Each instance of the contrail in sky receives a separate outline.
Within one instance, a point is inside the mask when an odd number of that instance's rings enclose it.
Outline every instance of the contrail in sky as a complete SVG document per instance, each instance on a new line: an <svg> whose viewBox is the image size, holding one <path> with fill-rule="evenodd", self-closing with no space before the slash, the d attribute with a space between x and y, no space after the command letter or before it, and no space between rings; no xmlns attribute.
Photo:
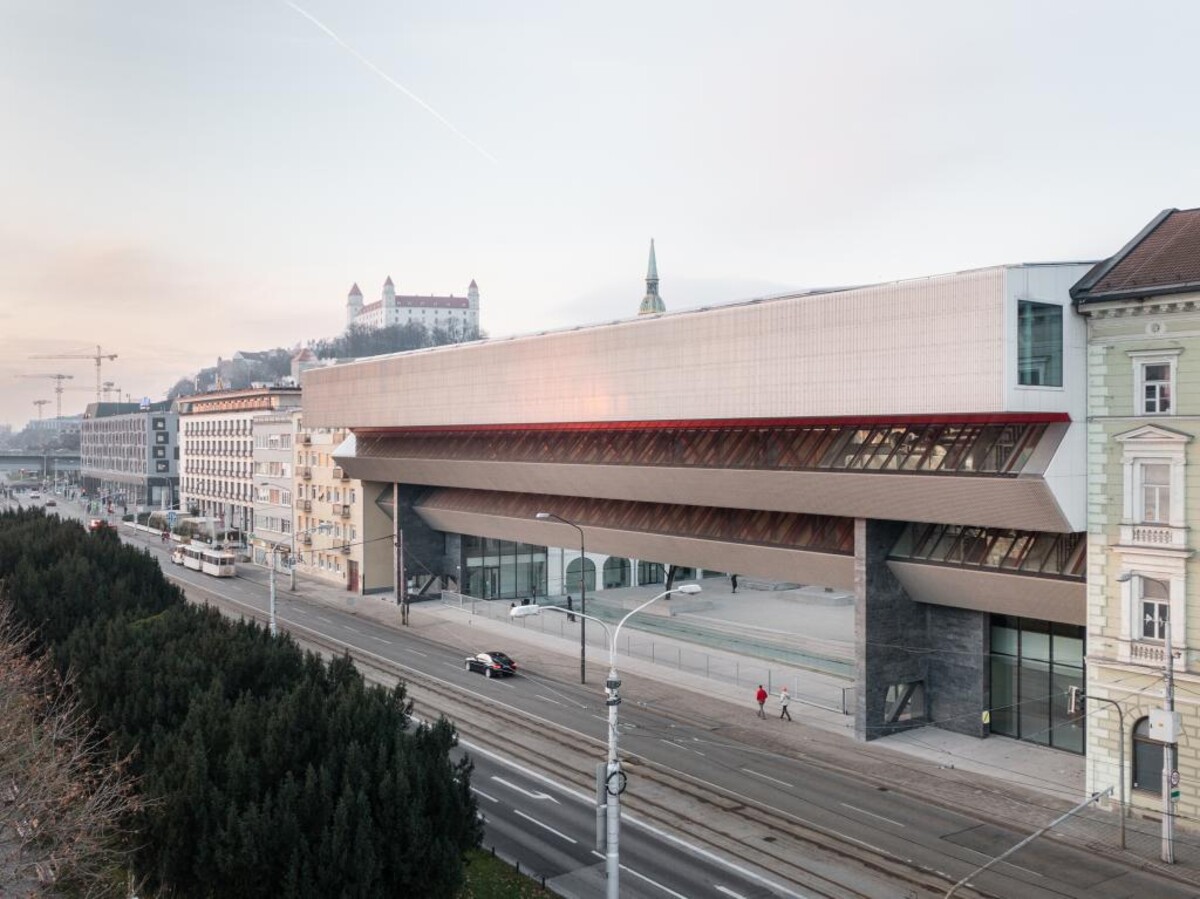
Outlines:
<svg viewBox="0 0 1200 899"><path fill-rule="evenodd" d="M472 147L491 162L498 164L498 160L489 153L485 149L462 132L427 103L404 86L392 78L363 56L320 21L290 0L283 0L284 3L311 22L325 33L334 41L374 73L427 111L453 133Z"/></svg>

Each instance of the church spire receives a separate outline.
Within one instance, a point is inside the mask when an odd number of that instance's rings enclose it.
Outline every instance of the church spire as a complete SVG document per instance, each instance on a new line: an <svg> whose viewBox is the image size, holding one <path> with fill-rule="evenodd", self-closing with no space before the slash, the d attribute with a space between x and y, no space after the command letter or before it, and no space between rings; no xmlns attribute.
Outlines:
<svg viewBox="0 0 1200 899"><path fill-rule="evenodd" d="M650 246L648 266L646 281L646 293L640 304L639 315L662 313L666 311L664 302L659 295L658 288L659 280L658 276L654 241L652 238Z"/></svg>

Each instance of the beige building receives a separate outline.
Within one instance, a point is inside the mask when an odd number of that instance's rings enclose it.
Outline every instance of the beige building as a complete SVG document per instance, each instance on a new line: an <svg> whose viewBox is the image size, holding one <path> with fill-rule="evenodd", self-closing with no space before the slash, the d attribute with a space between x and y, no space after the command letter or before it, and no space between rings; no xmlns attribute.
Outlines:
<svg viewBox="0 0 1200 899"><path fill-rule="evenodd" d="M1200 818L1200 584L1194 545L1200 494L1200 322L1200 210L1165 210L1115 256L1098 265L1071 291L1078 310L1087 319L1089 390L1088 426L1087 743L1089 792L1119 785L1123 744L1127 795L1134 808L1156 815L1163 810L1164 750L1169 748L1169 735L1151 726L1167 703L1166 635L1170 628L1175 705L1182 721L1176 768L1180 774L1175 814L1187 822Z"/></svg>
<svg viewBox="0 0 1200 899"><path fill-rule="evenodd" d="M344 469L333 461L333 453L347 438L345 429L321 428L306 428L301 421L297 435L293 470L294 526L297 554L295 562L297 573L344 586L347 591L362 593L366 586L362 577L364 548L361 536L363 532L362 483L350 478Z"/></svg>

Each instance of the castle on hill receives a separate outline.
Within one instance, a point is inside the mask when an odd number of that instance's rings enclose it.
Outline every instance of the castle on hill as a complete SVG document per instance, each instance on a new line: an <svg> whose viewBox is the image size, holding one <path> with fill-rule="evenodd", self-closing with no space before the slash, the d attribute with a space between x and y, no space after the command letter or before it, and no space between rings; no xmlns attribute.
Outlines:
<svg viewBox="0 0 1200 899"><path fill-rule="evenodd" d="M477 332L479 328L479 291L475 281L471 280L465 297L447 296L435 296L397 295L390 275L383 285L380 300L364 305L362 293L356 282L347 296L346 311L347 328L355 325L374 328L418 322L431 331L438 328L447 330L461 328L463 333Z"/></svg>

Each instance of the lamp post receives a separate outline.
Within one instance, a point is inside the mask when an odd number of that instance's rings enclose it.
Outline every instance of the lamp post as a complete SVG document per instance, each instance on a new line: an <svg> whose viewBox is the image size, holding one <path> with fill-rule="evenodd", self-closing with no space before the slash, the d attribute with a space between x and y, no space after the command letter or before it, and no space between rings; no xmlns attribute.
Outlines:
<svg viewBox="0 0 1200 899"><path fill-rule="evenodd" d="M537 520L556 520L578 530L580 541L580 632L580 684L586 684L586 636L585 623L589 616L586 615L586 559L583 530L579 525L554 513L541 511L536 513Z"/></svg>
<svg viewBox="0 0 1200 899"><path fill-rule="evenodd" d="M1163 741L1162 796L1162 832L1161 861L1174 864L1174 814L1171 792L1174 788L1176 735L1178 728L1170 723L1177 717L1174 711L1174 698L1172 633L1173 619L1170 613L1170 591L1167 583L1167 613L1163 620L1164 654L1164 673L1163 724L1169 727L1168 739ZM1163 578L1156 578L1138 571L1126 571L1117 577L1117 583L1127 583L1136 578L1164 583ZM1151 713L1152 724L1155 716Z"/></svg>
<svg viewBox="0 0 1200 899"><path fill-rule="evenodd" d="M619 755L618 707L621 702L619 691L621 683L615 667L616 654L620 630L631 617L658 600L675 593L694 594L702 592L698 584L685 584L677 588L660 593L626 614L611 632L605 621L580 614L582 619L587 618L604 628L609 640L610 669L605 684L608 712L608 756L604 783L606 796L606 843L605 850L607 885L606 899L619 899L619 879L620 873L619 850L621 796L625 789L626 777L621 767ZM556 611L562 614L569 614L562 606L515 606L510 612L511 617L516 618L539 614L544 610Z"/></svg>
<svg viewBox="0 0 1200 899"><path fill-rule="evenodd" d="M277 635L276 614L276 599L277 595L276 580L276 555L281 545L271 540L271 563L269 569L269 631L272 637ZM332 529L332 524L324 523L301 532L302 535L311 532L322 533L329 533ZM292 544L293 562L292 569L294 578L294 559L295 533L292 533Z"/></svg>

